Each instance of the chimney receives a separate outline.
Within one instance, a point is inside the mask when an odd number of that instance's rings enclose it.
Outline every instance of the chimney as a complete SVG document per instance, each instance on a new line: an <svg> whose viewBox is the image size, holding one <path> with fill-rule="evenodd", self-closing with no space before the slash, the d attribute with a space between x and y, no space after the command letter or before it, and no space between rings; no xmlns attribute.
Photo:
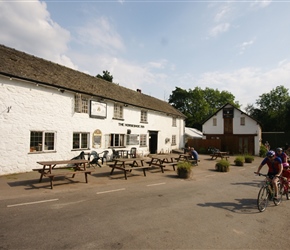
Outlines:
<svg viewBox="0 0 290 250"><path fill-rule="evenodd" d="M141 93L141 89L137 89L137 92Z"/></svg>

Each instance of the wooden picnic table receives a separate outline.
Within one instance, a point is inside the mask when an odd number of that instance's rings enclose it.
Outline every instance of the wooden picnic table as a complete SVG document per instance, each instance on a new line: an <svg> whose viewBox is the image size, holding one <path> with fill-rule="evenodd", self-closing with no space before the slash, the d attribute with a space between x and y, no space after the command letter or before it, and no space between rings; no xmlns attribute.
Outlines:
<svg viewBox="0 0 290 250"><path fill-rule="evenodd" d="M121 170L124 172L124 176L127 181L127 173L132 171L133 170L142 169L144 176L146 176L146 168L147 170L150 166L145 162L148 161L148 158L140 157L137 158L118 158L113 160L113 163L107 163L108 166L112 168L110 175L112 175L115 169Z"/></svg>
<svg viewBox="0 0 290 250"><path fill-rule="evenodd" d="M224 157L227 161L229 157L229 155L228 157L229 152L224 152L218 151L220 152L214 152L211 154L210 155L212 160L214 160L218 158L224 159Z"/></svg>
<svg viewBox="0 0 290 250"><path fill-rule="evenodd" d="M172 166L174 171L175 171L175 167L178 163L179 159L179 155L177 154L153 154L149 156L151 159L152 160L147 163L151 166L156 166L161 168L162 173L164 173L164 168L167 166Z"/></svg>
<svg viewBox="0 0 290 250"><path fill-rule="evenodd" d="M34 169L32 170L37 171L40 173L40 177L39 182L41 182L43 177L43 176L48 177L49 177L51 186L51 190L53 187L53 180L55 176L61 176L72 175L72 179L76 175L74 174L81 173L85 174L86 183L88 183L87 174L91 174L92 171L86 169L86 164L88 164L90 160L81 159L77 159L79 160L66 160L48 161L44 161L36 162L41 165L42 165L42 168L38 169ZM59 172L60 169L69 170L73 169L73 171Z"/></svg>
<svg viewBox="0 0 290 250"><path fill-rule="evenodd" d="M191 155L189 153L187 154L179 154L178 162L179 161L183 161L181 160L191 162L193 164L198 165L199 160L197 160L193 159Z"/></svg>

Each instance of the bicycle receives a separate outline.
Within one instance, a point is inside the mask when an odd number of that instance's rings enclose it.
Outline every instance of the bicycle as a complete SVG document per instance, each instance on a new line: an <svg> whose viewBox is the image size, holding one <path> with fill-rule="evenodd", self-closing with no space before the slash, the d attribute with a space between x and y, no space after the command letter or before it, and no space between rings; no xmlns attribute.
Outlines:
<svg viewBox="0 0 290 250"><path fill-rule="evenodd" d="M281 184L283 189L283 193L281 194L285 195L287 200L289 200L290 198L289 194L290 188L289 190L290 181L285 177L281 176L280 178L279 176Z"/></svg>
<svg viewBox="0 0 290 250"><path fill-rule="evenodd" d="M259 193L258 194L257 202L258 210L261 212L265 211L265 210L268 205L269 200L273 200L273 201L276 206L280 204L282 202L282 198L283 192L282 187L283 187L280 182L280 177L277 184L278 186L278 198L276 199L274 199L275 193L274 186L273 188L272 182L268 177L268 175L254 172L257 174L257 175L266 177L264 181L264 183L260 189Z"/></svg>

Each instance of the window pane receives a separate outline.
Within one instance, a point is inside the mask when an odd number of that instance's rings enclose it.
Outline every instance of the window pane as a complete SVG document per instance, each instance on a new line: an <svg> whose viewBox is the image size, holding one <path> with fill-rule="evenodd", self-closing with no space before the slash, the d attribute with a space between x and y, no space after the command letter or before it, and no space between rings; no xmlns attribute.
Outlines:
<svg viewBox="0 0 290 250"><path fill-rule="evenodd" d="M123 118L123 106L116 104L114 104L114 118L121 119Z"/></svg>
<svg viewBox="0 0 290 250"><path fill-rule="evenodd" d="M114 146L119 146L119 136L117 133L114 137Z"/></svg>
<svg viewBox="0 0 290 250"><path fill-rule="evenodd" d="M73 149L81 148L80 147L80 134L78 133L74 133L73 136Z"/></svg>
<svg viewBox="0 0 290 250"><path fill-rule="evenodd" d="M54 150L54 133L45 133L45 145L44 150Z"/></svg>
<svg viewBox="0 0 290 250"><path fill-rule="evenodd" d="M81 136L81 148L88 148L88 134L86 133L82 133Z"/></svg>
<svg viewBox="0 0 290 250"><path fill-rule="evenodd" d="M31 150L29 151L42 151L42 138L43 138L42 136L43 132L31 131L30 142L30 146Z"/></svg>
<svg viewBox="0 0 290 250"><path fill-rule="evenodd" d="M147 135L145 134L141 134L140 137L140 146L146 146L146 141Z"/></svg>

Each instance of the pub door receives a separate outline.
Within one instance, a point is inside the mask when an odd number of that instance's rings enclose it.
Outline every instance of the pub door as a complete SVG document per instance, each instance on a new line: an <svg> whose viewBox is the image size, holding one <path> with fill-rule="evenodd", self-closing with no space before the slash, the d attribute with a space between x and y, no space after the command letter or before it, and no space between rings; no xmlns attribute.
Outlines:
<svg viewBox="0 0 290 250"><path fill-rule="evenodd" d="M158 136L158 131L149 131L149 150L150 154L156 154L157 152Z"/></svg>

